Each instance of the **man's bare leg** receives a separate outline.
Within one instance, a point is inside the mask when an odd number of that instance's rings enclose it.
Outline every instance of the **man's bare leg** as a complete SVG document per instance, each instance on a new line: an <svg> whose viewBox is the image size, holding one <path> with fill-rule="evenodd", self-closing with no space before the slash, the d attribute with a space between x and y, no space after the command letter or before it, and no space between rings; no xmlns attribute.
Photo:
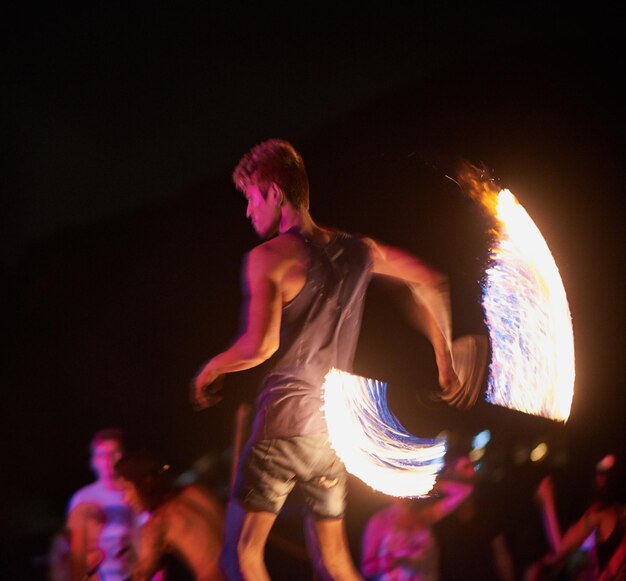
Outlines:
<svg viewBox="0 0 626 581"><path fill-rule="evenodd" d="M276 519L276 515L269 512L248 512L237 500L231 499L228 504L226 519L224 545L220 561L223 574L229 580L266 581L270 580L264 561L264 553L266 541L270 531Z"/></svg>
<svg viewBox="0 0 626 581"><path fill-rule="evenodd" d="M362 580L353 562L349 551L344 522L344 518L327 518L325 519L315 519L315 527L316 531L323 563L326 570L333 579L339 581L345 580L349 581Z"/></svg>

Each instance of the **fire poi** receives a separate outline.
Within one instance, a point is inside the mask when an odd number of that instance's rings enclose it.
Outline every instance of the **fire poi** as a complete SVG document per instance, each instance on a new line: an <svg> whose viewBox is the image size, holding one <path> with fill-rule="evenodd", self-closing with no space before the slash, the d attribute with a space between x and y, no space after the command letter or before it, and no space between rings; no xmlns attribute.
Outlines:
<svg viewBox="0 0 626 581"><path fill-rule="evenodd" d="M575 373L573 328L568 302L558 268L543 236L524 208L509 190L496 188L491 180L481 179L476 169L470 167L459 177L469 189L471 195L494 219L494 243L490 251L490 263L485 273L482 303L489 332L492 353L486 400L490 403L557 421L567 421L573 398Z"/></svg>
<svg viewBox="0 0 626 581"><path fill-rule="evenodd" d="M492 181L483 179L476 167L468 166L459 179L476 202L480 203L494 221L494 239L482 287L482 300L491 348L486 401L492 404L558 421L566 421L569 416L573 395L575 371L572 321L564 288L558 269L543 236L526 211L509 190L496 188ZM397 497L415 497L427 495L432 488L443 465L446 448L446 437L420 438L409 433L389 409L386 398L387 383L354 375L338 370L331 370L325 379L323 408L326 418L330 441L349 472L376 490ZM458 407L469 407L474 401L483 376L481 371L486 350L472 337L453 341L452 350L464 393L453 396L466 403Z"/></svg>

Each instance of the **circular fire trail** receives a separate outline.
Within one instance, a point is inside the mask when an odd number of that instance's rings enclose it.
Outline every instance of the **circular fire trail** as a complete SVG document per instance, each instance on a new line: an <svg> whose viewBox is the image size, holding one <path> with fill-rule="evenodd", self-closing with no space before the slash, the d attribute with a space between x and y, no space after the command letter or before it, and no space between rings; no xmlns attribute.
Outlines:
<svg viewBox="0 0 626 581"><path fill-rule="evenodd" d="M443 466L446 449L446 441L444 437L433 439L420 439L407 432L388 408L386 394L387 387L386 383L354 375L334 369L327 374L323 390L324 396L323 410L325 414L331 443L351 474L355 475L376 490L393 496L404 497L425 496L434 486L437 475Z"/></svg>
<svg viewBox="0 0 626 581"><path fill-rule="evenodd" d="M470 190L471 197L486 209L494 223L494 239L482 288L482 302L491 345L491 358L486 398L489 403L558 421L566 421L569 416L573 395L575 373L573 329L569 307L560 274L546 242L532 219L510 191L496 189L491 181L485 181L479 171L472 167L459 177L460 184ZM323 390L324 401L322 409L326 417L330 441L349 472L380 492L399 497L425 496L430 492L444 463L446 440L443 436L433 439L421 439L407 432L388 408L386 397L386 383L357 376L334 369L327 374ZM458 361L460 376L468 376L461 383L471 394L455 393L449 403L458 407L470 407L482 378L480 341L457 344L459 354L468 353Z"/></svg>

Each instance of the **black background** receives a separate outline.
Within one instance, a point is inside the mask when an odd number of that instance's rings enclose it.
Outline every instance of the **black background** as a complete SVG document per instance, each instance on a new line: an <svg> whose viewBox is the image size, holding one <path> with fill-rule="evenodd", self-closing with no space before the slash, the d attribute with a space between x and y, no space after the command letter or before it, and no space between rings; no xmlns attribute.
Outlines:
<svg viewBox="0 0 626 581"><path fill-rule="evenodd" d="M301 6L218 9L191 2L179 8L84 6L75 10L24 6L3 18L2 163L1 267L6 347L2 383L2 556L7 578L39 578L50 537L61 525L70 493L90 480L87 444L95 430L112 425L126 428L131 445L150 447L182 472L203 456L213 462L211 476L219 495L226 489L236 408L254 399L256 370L229 376L221 406L196 414L188 403L188 382L200 364L232 340L239 323L239 270L243 254L257 242L245 218L245 204L230 182L230 172L243 152L262 139L277 136L292 141L307 162L312 190L311 212L319 222L370 235L411 250L451 276L454 333L485 332L479 290L488 246L488 225L478 208L447 178L457 157L484 164L524 205L546 238L563 277L574 324L577 378L571 418L563 425L481 403L467 413L429 403L428 394L436 386L436 370L428 344L403 321L400 294L379 282L370 287L355 371L389 381L389 404L410 432L430 436L445 428L466 437L488 426L495 460L515 515L541 472L558 471L564 482L564 521L578 509L586 491L588 468L609 451L623 461L623 220L622 215L624 134L622 37L619 11L597 9L593 13L525 5L507 13L472 6L456 11L422 3L414 10L309 10ZM365 518L387 500L352 479L347 529L356 559ZM540 467L516 463L518 452L548 440L552 453ZM267 549L271 572L279 579L288 560L277 541ZM299 525L289 524L300 510L296 500L278 525L301 545ZM305 566L294 556L288 567Z"/></svg>

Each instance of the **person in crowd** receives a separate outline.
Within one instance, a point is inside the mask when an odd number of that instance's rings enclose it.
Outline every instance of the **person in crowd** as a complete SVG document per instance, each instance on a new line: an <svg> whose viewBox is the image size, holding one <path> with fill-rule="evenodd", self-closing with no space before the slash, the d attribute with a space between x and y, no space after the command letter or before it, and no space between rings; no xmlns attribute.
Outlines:
<svg viewBox="0 0 626 581"><path fill-rule="evenodd" d="M66 526L66 533L69 545L70 578L74 581L84 581L88 579L97 579L109 581L126 581L130 575L135 556L134 544L136 537L138 523L131 508L125 500L123 492L116 480L113 467L123 454L124 440L124 431L116 428L108 428L99 431L94 435L90 443L90 464L97 478L94 482L78 490L71 498L67 509Z"/></svg>
<svg viewBox="0 0 626 581"><path fill-rule="evenodd" d="M551 551L541 559L533 573L536 579L555 578L566 570L572 579L592 579L600 581L619 580L626 580L626 533L624 527L624 493L614 468L616 460L614 455L608 455L597 464L593 480L593 495L586 510L561 536L554 501L553 484L550 477L541 485L540 498L545 517L546 527L546 535L550 539ZM571 557L579 553L582 546L591 540L591 549L584 552L589 557L581 564L580 558L574 561L577 566L573 571Z"/></svg>
<svg viewBox="0 0 626 581"><path fill-rule="evenodd" d="M186 571L190 577L198 581L215 581L223 579L219 565L219 557L222 546L223 522L224 518L222 506L208 488L198 483L177 486L174 482L167 465L163 465L151 454L144 451L138 451L123 456L114 467L126 501L138 515L143 515L144 522L140 530L137 550L138 556L132 572L132 581L148 581L156 574L168 579L168 570Z"/></svg>
<svg viewBox="0 0 626 581"><path fill-rule="evenodd" d="M504 507L499 504L498 496L490 483L477 472L473 463L464 451L451 450L441 475L442 479L447 476L448 471L452 471L451 478L472 483L472 491L456 508L433 525L440 551L440 559L439 578L443 581L456 581L474 579L485 581L515 581L515 571L513 557L505 533L507 522Z"/></svg>
<svg viewBox="0 0 626 581"><path fill-rule="evenodd" d="M390 506L374 514L367 522L363 538L361 569L362 574L373 581L437 581L439 577L439 555L437 541L432 529L434 524L453 511L472 493L472 481L465 478L452 479L448 476L439 478L431 496L423 498L395 498Z"/></svg>

